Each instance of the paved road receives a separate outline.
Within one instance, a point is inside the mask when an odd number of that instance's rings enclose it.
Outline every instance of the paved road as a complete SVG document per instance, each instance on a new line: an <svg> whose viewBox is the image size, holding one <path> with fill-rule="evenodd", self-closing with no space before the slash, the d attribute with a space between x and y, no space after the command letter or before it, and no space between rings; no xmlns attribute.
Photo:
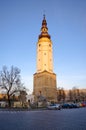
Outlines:
<svg viewBox="0 0 86 130"><path fill-rule="evenodd" d="M86 108L80 108L78 109L70 109L54 110L46 110L40 111L42 110L38 111L0 111L0 130L86 130Z"/></svg>

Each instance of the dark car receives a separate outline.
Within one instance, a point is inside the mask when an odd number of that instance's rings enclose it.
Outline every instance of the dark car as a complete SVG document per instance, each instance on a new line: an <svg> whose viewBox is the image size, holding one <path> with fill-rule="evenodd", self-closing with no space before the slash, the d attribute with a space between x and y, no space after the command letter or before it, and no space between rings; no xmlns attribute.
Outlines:
<svg viewBox="0 0 86 130"><path fill-rule="evenodd" d="M78 105L74 103L66 103L62 105L62 108L78 108Z"/></svg>
<svg viewBox="0 0 86 130"><path fill-rule="evenodd" d="M69 108L78 108L78 105L74 103L71 103L69 106Z"/></svg>
<svg viewBox="0 0 86 130"><path fill-rule="evenodd" d="M68 103L64 103L63 105L62 103L62 108L69 108L69 104Z"/></svg>

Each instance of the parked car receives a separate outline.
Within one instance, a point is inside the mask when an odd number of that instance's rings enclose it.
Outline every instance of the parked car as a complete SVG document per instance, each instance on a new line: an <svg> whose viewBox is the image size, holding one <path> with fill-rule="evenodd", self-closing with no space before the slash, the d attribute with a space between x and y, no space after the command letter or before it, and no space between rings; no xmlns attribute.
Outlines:
<svg viewBox="0 0 86 130"><path fill-rule="evenodd" d="M52 110L60 110L61 109L61 105L59 104L49 104L51 105L47 106L47 109Z"/></svg>
<svg viewBox="0 0 86 130"><path fill-rule="evenodd" d="M69 104L68 103L64 103L63 105L62 103L62 108L69 108Z"/></svg>
<svg viewBox="0 0 86 130"><path fill-rule="evenodd" d="M82 104L83 103L78 103L79 105L79 107L83 107Z"/></svg>
<svg viewBox="0 0 86 130"><path fill-rule="evenodd" d="M79 107L80 109L80 104L78 103L76 103L78 109Z"/></svg>
<svg viewBox="0 0 86 130"><path fill-rule="evenodd" d="M79 106L82 107L86 107L86 103L85 102L81 102L80 104L79 102Z"/></svg>
<svg viewBox="0 0 86 130"><path fill-rule="evenodd" d="M84 102L81 103L82 107L86 107L86 103Z"/></svg>
<svg viewBox="0 0 86 130"><path fill-rule="evenodd" d="M62 108L79 108L77 104L73 103L66 103L62 105Z"/></svg>
<svg viewBox="0 0 86 130"><path fill-rule="evenodd" d="M71 105L70 103L70 108L79 108L78 104L74 103L72 103Z"/></svg>

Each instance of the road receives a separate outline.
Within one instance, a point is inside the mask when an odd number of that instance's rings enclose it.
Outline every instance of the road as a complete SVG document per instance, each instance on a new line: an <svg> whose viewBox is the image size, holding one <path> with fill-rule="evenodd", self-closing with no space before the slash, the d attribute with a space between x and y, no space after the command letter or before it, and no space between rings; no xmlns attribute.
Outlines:
<svg viewBox="0 0 86 130"><path fill-rule="evenodd" d="M25 111L0 111L0 130L86 130L86 107L84 108L69 109L55 110L47 110Z"/></svg>

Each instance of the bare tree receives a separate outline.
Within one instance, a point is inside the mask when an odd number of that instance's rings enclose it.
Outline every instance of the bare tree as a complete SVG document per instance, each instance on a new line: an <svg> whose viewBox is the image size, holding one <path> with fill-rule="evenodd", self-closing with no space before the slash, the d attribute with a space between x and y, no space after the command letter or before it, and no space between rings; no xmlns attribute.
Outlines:
<svg viewBox="0 0 86 130"><path fill-rule="evenodd" d="M73 91L71 90L70 89L68 94L69 98L69 101L73 101Z"/></svg>
<svg viewBox="0 0 86 130"><path fill-rule="evenodd" d="M81 91L80 94L80 101L86 101L86 92Z"/></svg>
<svg viewBox="0 0 86 130"><path fill-rule="evenodd" d="M22 107L25 107L26 103L26 97L27 93L26 90L21 90L19 95L19 99L22 104Z"/></svg>
<svg viewBox="0 0 86 130"><path fill-rule="evenodd" d="M72 90L73 97L73 101L76 102L80 100L80 93L78 88L77 87L73 87Z"/></svg>
<svg viewBox="0 0 86 130"><path fill-rule="evenodd" d="M19 69L16 67L11 66L11 68L9 71L5 65L0 73L0 82L1 90L2 88L5 92L7 96L8 104L10 108L11 106L11 98L15 93L19 92L22 87L23 89L23 84L21 82L20 73L20 69Z"/></svg>
<svg viewBox="0 0 86 130"><path fill-rule="evenodd" d="M80 101L80 90L79 89L75 90L77 91L77 101Z"/></svg>
<svg viewBox="0 0 86 130"><path fill-rule="evenodd" d="M65 88L58 88L57 91L57 100L60 101L58 102L63 101L64 103L66 96L64 89Z"/></svg>
<svg viewBox="0 0 86 130"><path fill-rule="evenodd" d="M73 87L70 91L69 89L68 97L69 95L69 101L77 102L84 101L86 100L86 91L83 91L83 89L78 89L77 87Z"/></svg>

